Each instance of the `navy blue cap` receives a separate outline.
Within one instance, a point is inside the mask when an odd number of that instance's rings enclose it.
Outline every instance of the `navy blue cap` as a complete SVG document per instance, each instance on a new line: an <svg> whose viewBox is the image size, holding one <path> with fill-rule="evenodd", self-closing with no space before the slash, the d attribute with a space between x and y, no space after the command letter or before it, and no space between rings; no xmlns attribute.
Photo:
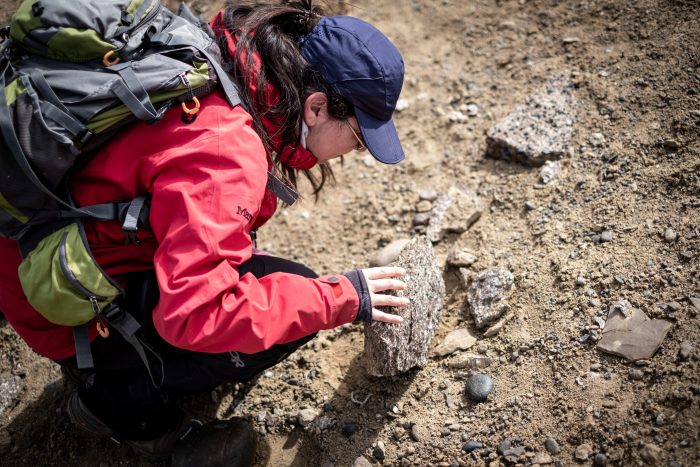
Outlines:
<svg viewBox="0 0 700 467"><path fill-rule="evenodd" d="M384 34L369 24L357 18L346 16L331 16L322 18L310 33L301 41L301 54L312 67L318 71L327 83L335 89L354 106L355 113L365 144L372 155L381 162L394 165L405 158L392 117L403 84L404 66L400 53Z"/></svg>

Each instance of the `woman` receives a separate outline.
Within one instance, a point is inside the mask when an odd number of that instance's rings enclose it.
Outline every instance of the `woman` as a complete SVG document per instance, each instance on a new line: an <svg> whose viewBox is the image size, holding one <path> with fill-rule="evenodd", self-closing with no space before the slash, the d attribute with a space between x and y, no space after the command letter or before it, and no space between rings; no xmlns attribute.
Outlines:
<svg viewBox="0 0 700 467"><path fill-rule="evenodd" d="M88 431L127 442L139 453L153 459L168 458L176 442L189 427L175 403L176 394L203 392L226 382L248 380L283 359L319 331L354 321L402 322L400 317L377 310L377 306L405 306L408 300L381 293L406 287L399 268L373 268L319 277L303 265L254 251L254 232L273 215L280 196L292 201L298 173L308 177L316 195L333 176L328 161L353 151L368 151L379 161L393 165L404 157L391 117L402 86L403 64L400 54L384 35L363 21L348 17L323 17L310 0L286 5L229 6L210 23L226 52L244 104L232 109L218 91L204 99L196 120L184 123L176 110L155 125L138 124L126 130L71 179L71 193L80 206L146 195L151 197L150 228L139 230L139 244L124 245L122 227L116 222L91 222L84 226L98 264L127 290L125 308L138 317L154 353L151 357L156 385L133 348L114 332L107 338L91 336L96 370L84 379L69 402L69 414L75 423ZM15 272L20 260L15 243L2 239L0 252L6 259L0 267L0 307L13 327L37 352L70 369L76 366L71 330L48 323L27 304Z"/></svg>

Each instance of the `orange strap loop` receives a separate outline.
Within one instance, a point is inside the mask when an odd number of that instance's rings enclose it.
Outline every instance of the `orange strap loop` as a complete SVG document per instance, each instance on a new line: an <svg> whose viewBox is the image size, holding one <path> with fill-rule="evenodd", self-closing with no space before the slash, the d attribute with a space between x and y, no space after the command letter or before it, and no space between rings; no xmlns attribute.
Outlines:
<svg viewBox="0 0 700 467"><path fill-rule="evenodd" d="M192 108L188 108L186 104L186 102L182 102L181 105L182 110L185 114L190 115L194 115L198 113L200 109L200 102L196 96L192 96L192 102L194 103L194 107Z"/></svg>
<svg viewBox="0 0 700 467"><path fill-rule="evenodd" d="M120 62L121 58L117 55L115 51L111 50L110 49L103 57L103 63L105 67L110 67L110 66L118 64Z"/></svg>
<svg viewBox="0 0 700 467"><path fill-rule="evenodd" d="M108 337L110 333L108 328L102 326L102 324L98 321L96 324L97 329L98 333L101 337L106 338Z"/></svg>

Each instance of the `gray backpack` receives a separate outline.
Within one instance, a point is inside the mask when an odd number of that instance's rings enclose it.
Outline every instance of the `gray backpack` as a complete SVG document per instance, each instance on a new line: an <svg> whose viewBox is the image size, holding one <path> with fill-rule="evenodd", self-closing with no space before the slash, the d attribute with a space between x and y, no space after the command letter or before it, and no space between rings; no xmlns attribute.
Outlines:
<svg viewBox="0 0 700 467"><path fill-rule="evenodd" d="M127 241L138 242L137 228L148 223L147 197L77 208L72 204L65 183L72 167L86 162L95 151L128 123L140 120L155 124L172 106L182 106L183 126L195 120L199 106L198 98L221 86L232 107L240 103L237 91L222 65L220 50L208 25L192 15L185 6L176 16L155 0L25 0L14 14L0 52L0 132L0 235L19 240L24 260L18 270L24 291L31 305L52 323L75 327L78 365L85 368L93 365L87 337L87 323L96 322L99 332L108 334L108 324L133 344L148 367L143 344L138 337L139 324L118 306L124 290L101 270L92 256L82 226L82 218L121 221Z"/></svg>

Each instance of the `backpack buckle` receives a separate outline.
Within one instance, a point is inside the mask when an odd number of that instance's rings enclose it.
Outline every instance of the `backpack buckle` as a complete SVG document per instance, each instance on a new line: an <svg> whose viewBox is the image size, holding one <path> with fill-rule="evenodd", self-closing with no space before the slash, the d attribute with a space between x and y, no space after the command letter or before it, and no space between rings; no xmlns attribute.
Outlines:
<svg viewBox="0 0 700 467"><path fill-rule="evenodd" d="M133 244L137 246L141 246L141 242L138 236L138 229L122 228L122 232L124 233L125 237L124 245Z"/></svg>
<svg viewBox="0 0 700 467"><path fill-rule="evenodd" d="M129 26L133 23L133 19L134 19L132 15L127 12L129 11L124 10L121 12L121 16L120 21L123 26Z"/></svg>
<svg viewBox="0 0 700 467"><path fill-rule="evenodd" d="M40 17L44 10L44 8L38 0L37 2L32 5L32 14L36 17Z"/></svg>

